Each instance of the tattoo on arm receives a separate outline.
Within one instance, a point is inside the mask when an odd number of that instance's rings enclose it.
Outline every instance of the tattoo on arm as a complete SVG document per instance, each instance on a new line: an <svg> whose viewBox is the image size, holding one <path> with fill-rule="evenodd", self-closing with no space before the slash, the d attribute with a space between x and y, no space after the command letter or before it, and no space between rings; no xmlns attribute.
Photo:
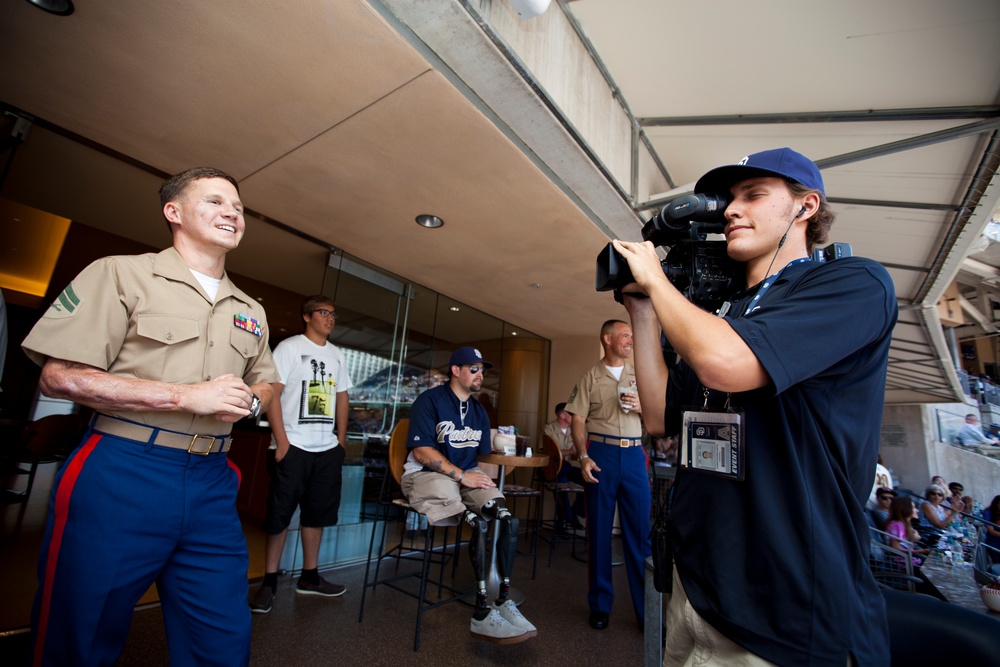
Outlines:
<svg viewBox="0 0 1000 667"><path fill-rule="evenodd" d="M455 475L455 471L453 470L447 473L447 474L449 477L454 479Z"/></svg>
<svg viewBox="0 0 1000 667"><path fill-rule="evenodd" d="M430 461L425 465L430 469L441 473L442 462L440 461Z"/></svg>

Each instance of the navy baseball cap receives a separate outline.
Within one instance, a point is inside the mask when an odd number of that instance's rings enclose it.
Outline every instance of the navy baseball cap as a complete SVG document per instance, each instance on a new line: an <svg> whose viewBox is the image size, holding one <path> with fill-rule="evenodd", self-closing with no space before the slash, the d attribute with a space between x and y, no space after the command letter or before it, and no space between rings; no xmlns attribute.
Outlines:
<svg viewBox="0 0 1000 667"><path fill-rule="evenodd" d="M452 355L449 362L449 368L456 365L459 366L479 363L483 365L485 369L493 368L493 364L488 362L483 359L482 355L478 349L471 347L462 347L455 351Z"/></svg>
<svg viewBox="0 0 1000 667"><path fill-rule="evenodd" d="M694 193L728 193L733 185L743 180L757 176L779 176L798 183L810 189L817 190L825 196L824 184L818 167L810 159L788 147L759 152L746 156L736 164L723 166L710 170L696 182Z"/></svg>

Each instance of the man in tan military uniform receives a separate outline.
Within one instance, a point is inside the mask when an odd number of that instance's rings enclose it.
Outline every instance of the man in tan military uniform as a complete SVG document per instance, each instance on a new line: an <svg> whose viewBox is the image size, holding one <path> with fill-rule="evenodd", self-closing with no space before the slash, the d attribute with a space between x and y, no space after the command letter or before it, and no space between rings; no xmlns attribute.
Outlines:
<svg viewBox="0 0 1000 667"><path fill-rule="evenodd" d="M224 271L225 256L241 239L246 225L235 179L218 170L200 167L170 178L160 190L163 213L173 234L173 246L157 254L108 257L88 265L58 297L22 344L27 354L43 367L39 386L45 395L72 400L97 410L89 431L57 477L38 569L42 576L33 614L35 664L111 664L126 641L133 606L155 580L160 595L171 658L176 664L245 664L249 661L250 627L246 601L248 553L235 505L240 473L227 460L232 423L267 408L277 375L269 349L265 312L255 300L234 286Z"/></svg>
<svg viewBox="0 0 1000 667"><path fill-rule="evenodd" d="M584 484L579 468L574 466L570 461L576 454L571 428L572 416L566 409L566 403L558 403L555 408L556 419L546 424L542 435L550 437L559 448L562 460L555 482L565 484L570 482L580 485ZM580 519L586 515L582 493L564 493L557 493L555 532L566 535L569 530L581 531L577 534L583 535L584 527ZM570 495L576 498L570 503Z"/></svg>
<svg viewBox="0 0 1000 667"><path fill-rule="evenodd" d="M589 624L596 629L607 629L613 600L611 537L617 505L630 591L637 620L642 624L644 617L644 561L651 553L649 525L651 494L647 471L647 458L641 445L642 423L633 365L628 361L632 351L632 332L629 325L619 320L609 320L601 327L603 358L583 376L574 389L566 409L573 415L571 428L584 482L587 516L588 558L588 602L590 609Z"/></svg>

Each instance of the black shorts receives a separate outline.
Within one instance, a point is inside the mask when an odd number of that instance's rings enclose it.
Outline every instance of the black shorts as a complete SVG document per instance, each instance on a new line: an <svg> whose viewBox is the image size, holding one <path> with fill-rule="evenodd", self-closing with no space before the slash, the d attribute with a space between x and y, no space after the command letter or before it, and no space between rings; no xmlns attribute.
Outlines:
<svg viewBox="0 0 1000 667"><path fill-rule="evenodd" d="M308 452L291 445L286 456L279 462L275 462L275 449L268 450L268 469L271 478L268 492L267 511L263 527L265 534L278 535L289 526L296 507L301 507L300 526L318 528L337 525L342 483L342 466L346 455L342 445L322 452Z"/></svg>

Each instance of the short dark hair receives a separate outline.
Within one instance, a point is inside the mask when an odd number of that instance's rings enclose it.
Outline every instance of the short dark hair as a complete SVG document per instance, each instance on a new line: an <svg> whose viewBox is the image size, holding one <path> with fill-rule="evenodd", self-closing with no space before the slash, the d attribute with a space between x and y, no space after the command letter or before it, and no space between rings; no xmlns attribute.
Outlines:
<svg viewBox="0 0 1000 667"><path fill-rule="evenodd" d="M193 181L205 179L218 178L225 179L233 185L239 194L239 185L235 178L223 171L212 167L195 167L179 173L164 181L159 190L161 210L170 202L178 199ZM168 230L172 230L171 223L167 221Z"/></svg>
<svg viewBox="0 0 1000 667"><path fill-rule="evenodd" d="M214 178L222 178L231 183L239 194L239 185L235 178L227 173L213 167L195 167L182 172L171 177L162 184L159 191L161 208L171 201L176 201L192 181Z"/></svg>
<svg viewBox="0 0 1000 667"><path fill-rule="evenodd" d="M555 407L554 413L558 416L560 412L566 411L566 407L567 403L563 402L559 402Z"/></svg>
<svg viewBox="0 0 1000 667"><path fill-rule="evenodd" d="M332 299L321 294L309 296L301 305L301 314L304 316L309 316L322 305L328 305L335 308L335 305Z"/></svg>
<svg viewBox="0 0 1000 667"><path fill-rule="evenodd" d="M628 326L626 322L616 319L611 319L604 322L602 326L600 331L600 335L602 340L605 335L609 335L613 330L614 326L619 323Z"/></svg>
<svg viewBox="0 0 1000 667"><path fill-rule="evenodd" d="M835 219L836 215L823 193L796 182L785 179L792 197L800 197L814 191L820 198L820 207L808 220L806 232L807 252L812 253L816 247L825 244L828 240L829 231Z"/></svg>

